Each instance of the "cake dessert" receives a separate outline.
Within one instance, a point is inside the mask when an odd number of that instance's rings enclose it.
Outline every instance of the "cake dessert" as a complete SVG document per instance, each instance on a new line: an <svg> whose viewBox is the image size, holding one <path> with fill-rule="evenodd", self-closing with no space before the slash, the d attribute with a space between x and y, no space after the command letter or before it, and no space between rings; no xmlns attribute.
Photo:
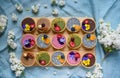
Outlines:
<svg viewBox="0 0 120 78"><path fill-rule="evenodd" d="M96 36L93 34L85 34L82 40L83 44L84 47L88 49L91 49L95 47L96 45L97 39L96 41Z"/></svg>
<svg viewBox="0 0 120 78"><path fill-rule="evenodd" d="M50 37L46 34L40 34L37 39L36 42L37 42L37 46L40 48L45 49L49 47L50 45Z"/></svg>
<svg viewBox="0 0 120 78"><path fill-rule="evenodd" d="M95 31L96 27L94 20L90 19L87 19L83 20L81 29L85 32L87 33L91 33Z"/></svg>
<svg viewBox="0 0 120 78"><path fill-rule="evenodd" d="M95 56L91 53L87 53L83 55L82 60L82 65L87 68L89 68L93 66L94 65L96 60L95 61Z"/></svg>
<svg viewBox="0 0 120 78"><path fill-rule="evenodd" d="M35 30L35 23L33 19L29 17L26 18L22 20L24 21L21 22L21 26L24 32L33 32L31 31Z"/></svg>
<svg viewBox="0 0 120 78"><path fill-rule="evenodd" d="M52 39L52 46L56 49L62 49L66 44L66 40L65 36L61 34L56 34L58 35L54 35Z"/></svg>
<svg viewBox="0 0 120 78"><path fill-rule="evenodd" d="M78 65L80 62L80 53L74 50L72 51L70 51L67 55L67 61L69 65L74 66Z"/></svg>
<svg viewBox="0 0 120 78"><path fill-rule="evenodd" d="M81 44L81 40L80 36L79 36L76 34L71 34L68 38L68 42L67 42L69 47L71 48L69 49L78 49L79 48Z"/></svg>
<svg viewBox="0 0 120 78"><path fill-rule="evenodd" d="M40 52L36 54L36 61L38 65L43 66L47 66L50 62L50 55L46 52Z"/></svg>
<svg viewBox="0 0 120 78"><path fill-rule="evenodd" d="M37 30L40 32L47 32L50 28L50 23L49 19L45 18L40 18L37 23Z"/></svg>
<svg viewBox="0 0 120 78"><path fill-rule="evenodd" d="M70 18L67 23L67 27L68 31L73 32L78 32L80 29L80 23L79 19L75 18Z"/></svg>
<svg viewBox="0 0 120 78"><path fill-rule="evenodd" d="M57 18L53 19L51 26L52 24L52 30L55 32L63 32L65 29L65 21L61 18Z"/></svg>
<svg viewBox="0 0 120 78"><path fill-rule="evenodd" d="M53 54L51 58L52 58L52 63L56 66L62 66L65 62L65 57L64 53L60 52L62 51L58 51L54 53Z"/></svg>
<svg viewBox="0 0 120 78"><path fill-rule="evenodd" d="M35 46L35 39L33 35L31 34L25 34L25 36L24 34L21 40L21 41L23 48L27 49L31 49L32 48Z"/></svg>
<svg viewBox="0 0 120 78"><path fill-rule="evenodd" d="M35 55L31 52L23 52L21 57L21 61L23 65L27 67L32 66L34 65L35 61Z"/></svg>

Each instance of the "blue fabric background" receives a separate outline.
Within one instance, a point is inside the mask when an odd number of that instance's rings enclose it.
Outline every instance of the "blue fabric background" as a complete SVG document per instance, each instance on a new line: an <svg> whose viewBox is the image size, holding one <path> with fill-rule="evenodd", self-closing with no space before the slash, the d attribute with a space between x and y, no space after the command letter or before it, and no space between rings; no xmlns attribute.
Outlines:
<svg viewBox="0 0 120 78"><path fill-rule="evenodd" d="M51 7L50 2L50 0L0 0L0 14L4 14L8 16L8 24L5 33L2 33L4 34L0 36L0 78L16 78L14 72L11 71L9 61L9 56L7 44L7 35L9 30L13 30L15 33L16 37L15 41L18 45L16 52L17 57L20 58L21 52L22 52L22 48L20 44L20 39L22 35L22 32L20 28L20 23L23 18L27 16L40 17L44 17L42 16L48 17L52 17L51 10L56 7ZM79 17L86 17L84 16L93 17L96 21L97 27L98 29L98 19L101 18L105 19L105 21L110 22L111 22L112 28L115 29L117 28L117 24L119 24L120 22L120 0L78 0L78 3L74 3L74 0L65 0L66 2L66 4L64 8L62 8L62 9L57 6L56 8L59 10L59 17L74 17L72 16ZM25 73L25 78L66 78L85 78L85 73L90 69L86 69L82 67L64 67L58 68L52 67L48 67L48 70L42 67L29 67L31 68L26 68ZM120 62L120 52L115 52L111 54L106 58L104 62L101 62L101 61L104 56L104 52L99 43L98 43L96 47L96 52L97 62L101 63L103 67L103 71L104 77L102 78L120 78L120 66L119 68ZM41 5L40 9L39 14L35 15L30 11L26 11L27 7L31 9L31 5L39 3L42 4ZM21 13L18 13L16 10L14 5L17 3L21 3L23 5L24 9L25 10ZM18 15L19 19L17 23L13 23L11 19L11 15L12 13L16 13ZM47 4L48 6L48 8L46 9L44 8L43 4ZM67 71L70 71L70 75L68 77L67 75ZM52 74L55 70L56 72L56 76Z"/></svg>

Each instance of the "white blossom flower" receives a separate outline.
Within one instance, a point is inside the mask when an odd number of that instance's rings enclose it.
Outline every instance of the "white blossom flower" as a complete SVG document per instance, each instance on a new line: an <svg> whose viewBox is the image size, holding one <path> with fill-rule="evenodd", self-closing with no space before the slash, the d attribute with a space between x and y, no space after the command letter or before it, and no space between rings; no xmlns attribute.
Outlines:
<svg viewBox="0 0 120 78"><path fill-rule="evenodd" d="M90 71L86 73L86 77L89 78L103 78L102 68L100 64L98 63L96 63L95 66L94 70L91 72Z"/></svg>
<svg viewBox="0 0 120 78"><path fill-rule="evenodd" d="M34 5L30 8L32 8L33 13L38 13L40 5L41 4L36 4L38 5Z"/></svg>
<svg viewBox="0 0 120 78"><path fill-rule="evenodd" d="M10 52L10 54L9 54L11 58L14 58L15 57L15 53L14 52Z"/></svg>
<svg viewBox="0 0 120 78"><path fill-rule="evenodd" d="M61 7L65 6L65 1L64 0L60 0L59 3L60 8Z"/></svg>
<svg viewBox="0 0 120 78"><path fill-rule="evenodd" d="M3 15L0 15L0 34L4 31L6 26L7 26L7 18L8 20L7 16Z"/></svg>
<svg viewBox="0 0 120 78"><path fill-rule="evenodd" d="M51 5L57 5L58 3L58 1L56 0L51 0Z"/></svg>
<svg viewBox="0 0 120 78"><path fill-rule="evenodd" d="M14 61L13 57L10 57L9 61L10 63L14 63ZM14 58L15 58L15 57L14 56Z"/></svg>
<svg viewBox="0 0 120 78"><path fill-rule="evenodd" d="M17 45L13 40L15 37L15 35L13 31L9 31L8 33L8 37L7 42L10 47L10 48L15 49L16 49Z"/></svg>
<svg viewBox="0 0 120 78"><path fill-rule="evenodd" d="M99 21L100 24L104 23L104 22L103 18L100 18Z"/></svg>
<svg viewBox="0 0 120 78"><path fill-rule="evenodd" d="M87 72L86 77L88 77L88 78L92 76L92 73L91 72Z"/></svg>
<svg viewBox="0 0 120 78"><path fill-rule="evenodd" d="M22 12L23 10L23 9L22 5L17 3L16 5L15 3L15 6L17 10L17 11Z"/></svg>
<svg viewBox="0 0 120 78"><path fill-rule="evenodd" d="M101 65L98 63L96 63L95 66L97 69L102 69Z"/></svg>
<svg viewBox="0 0 120 78"><path fill-rule="evenodd" d="M9 31L8 34L8 39L14 39L15 37L15 35L13 31Z"/></svg>
<svg viewBox="0 0 120 78"><path fill-rule="evenodd" d="M52 15L55 16L59 15L58 14L58 10L57 9L53 9L52 11Z"/></svg>
<svg viewBox="0 0 120 78"><path fill-rule="evenodd" d="M11 65L11 70L16 71L17 67L17 65Z"/></svg>
<svg viewBox="0 0 120 78"><path fill-rule="evenodd" d="M16 72L16 77L17 77L21 76L22 72L23 71L16 71L15 74Z"/></svg>
<svg viewBox="0 0 120 78"><path fill-rule="evenodd" d="M13 72L14 70L17 77L20 76L21 76L21 75L25 68L21 63L20 60L17 59L15 53L14 52L10 52L10 60L9 60L11 64L11 69ZM14 58L13 59L13 57L14 57Z"/></svg>
<svg viewBox="0 0 120 78"><path fill-rule="evenodd" d="M18 18L16 14L14 13L12 13L12 19L15 23L18 19Z"/></svg>
<svg viewBox="0 0 120 78"><path fill-rule="evenodd" d="M111 52L111 50L115 50L113 49L119 50L120 48L120 24L118 24L118 26L117 30L113 30L111 27L111 24L109 23L105 23L103 19L100 21L100 24L98 32L99 36L98 34L98 40L100 44L104 45L105 49L106 48L110 47L110 51L109 51L107 52Z"/></svg>
<svg viewBox="0 0 120 78"><path fill-rule="evenodd" d="M9 48L16 49L17 45L12 39L8 39L7 42L8 40L8 45L11 47Z"/></svg>

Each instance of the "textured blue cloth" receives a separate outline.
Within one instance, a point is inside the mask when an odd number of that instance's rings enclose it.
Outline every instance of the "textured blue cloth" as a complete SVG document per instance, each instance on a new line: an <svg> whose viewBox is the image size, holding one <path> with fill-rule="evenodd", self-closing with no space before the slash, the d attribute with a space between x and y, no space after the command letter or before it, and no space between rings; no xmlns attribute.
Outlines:
<svg viewBox="0 0 120 78"><path fill-rule="evenodd" d="M20 44L20 40L22 35L22 32L20 28L20 23L23 18L27 16L40 17L44 17L42 16L48 17L52 17L51 10L56 7L59 11L59 16L62 17L74 17L72 16L79 17L86 17L84 16L93 17L96 21L97 27L98 29L98 19L101 18L105 19L105 21L107 21L111 22L112 28L116 29L118 23L120 23L120 0L78 0L78 2L74 4L74 0L65 0L66 2L66 4L64 8L62 8L62 9L57 6L51 7L50 2L50 0L9 0L0 0L0 14L4 14L8 16L8 24L5 33L3 33L0 37L0 78L16 78L14 72L11 71L9 61L9 56L7 44L7 35L9 30L13 30L15 33L16 39L15 37L15 42L16 42L18 46L16 50L16 54L19 59L22 51L22 48ZM48 70L42 67L29 67L31 68L26 68L25 72L25 76L22 78L59 78L85 78L86 71L90 70L82 67L64 67L58 68L52 67L48 67ZM115 52L111 54L107 57L103 63L100 62L104 56L104 54L103 50L100 45L101 44L97 44L96 53L97 62L98 62L102 64L104 77L102 78L120 78L120 66L119 68L120 63L119 58L120 60L120 52ZM36 15L34 14L30 11L26 11L27 7L31 9L31 5L39 3L42 4L41 5L39 13ZM23 5L24 9L25 10L21 13L18 13L16 10L14 5L17 3L21 3ZM17 23L13 23L11 19L11 15L12 13L16 13L18 15L19 19ZM43 5L46 4L48 5L48 8L45 9ZM68 71L70 71L70 75L68 77L67 72ZM53 72L56 71L56 75L53 75Z"/></svg>

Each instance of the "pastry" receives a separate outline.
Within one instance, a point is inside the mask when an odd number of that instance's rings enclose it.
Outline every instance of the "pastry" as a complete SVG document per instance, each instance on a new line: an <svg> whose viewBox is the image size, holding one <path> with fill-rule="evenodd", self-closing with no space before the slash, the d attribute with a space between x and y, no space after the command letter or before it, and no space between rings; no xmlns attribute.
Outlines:
<svg viewBox="0 0 120 78"><path fill-rule="evenodd" d="M46 34L40 34L38 37L36 43L37 41L37 46L40 48L45 49L49 47L50 45L50 37Z"/></svg>
<svg viewBox="0 0 120 78"><path fill-rule="evenodd" d="M52 58L52 63L56 66L61 66L65 63L66 59L65 61L65 57L64 53L60 52L62 51L58 51L54 53L53 54L51 58Z"/></svg>
<svg viewBox="0 0 120 78"><path fill-rule="evenodd" d="M63 49L61 48L65 47L66 43L66 39L64 35L60 34L57 34L53 36L52 41L53 42L51 42L53 47L56 49Z"/></svg>
<svg viewBox="0 0 120 78"><path fill-rule="evenodd" d="M43 66L47 66L50 62L50 55L46 52L40 52L36 54L36 61L38 65Z"/></svg>
<svg viewBox="0 0 120 78"><path fill-rule="evenodd" d="M21 24L21 26L24 32L33 32L31 31L35 30L35 23L33 19L29 17L28 17L24 19L23 20Z"/></svg>
<svg viewBox="0 0 120 78"><path fill-rule="evenodd" d="M35 39L33 35L31 34L25 34L25 36L24 34L21 40L21 41L23 48L28 49L32 49L35 45Z"/></svg>
<svg viewBox="0 0 120 78"><path fill-rule="evenodd" d="M52 30L55 32L63 32L65 29L65 23L64 19L60 18L57 18L53 19L51 26L52 24Z"/></svg>
<svg viewBox="0 0 120 78"><path fill-rule="evenodd" d="M50 27L50 23L49 19L45 18L40 18L37 23L37 30L40 32L45 32L49 31Z"/></svg>
<svg viewBox="0 0 120 78"><path fill-rule="evenodd" d="M81 40L80 36L77 35L79 34L71 34L68 38L68 42L67 43L70 49L78 49L79 48L81 44Z"/></svg>
<svg viewBox="0 0 120 78"><path fill-rule="evenodd" d="M94 48L96 46L97 40L95 35L93 34L85 34L82 40L82 43L85 48L90 49Z"/></svg>
<svg viewBox="0 0 120 78"><path fill-rule="evenodd" d="M35 55L31 52L23 52L22 56L21 57L21 61L23 65L27 67L32 66L34 65L35 61Z"/></svg>
<svg viewBox="0 0 120 78"><path fill-rule="evenodd" d="M80 23L79 19L75 18L70 18L67 23L67 27L68 31L73 32L78 32L80 29Z"/></svg>
<svg viewBox="0 0 120 78"><path fill-rule="evenodd" d="M96 60L94 55L91 53L87 53L83 55L82 60L82 65L87 68L88 68L92 67L95 63Z"/></svg>
<svg viewBox="0 0 120 78"><path fill-rule="evenodd" d="M80 58L81 56L79 52L74 50L70 51L67 55L67 61L69 65L74 66L78 65L80 62Z"/></svg>
<svg viewBox="0 0 120 78"><path fill-rule="evenodd" d="M81 29L82 29L83 32L87 33L91 33L95 31L96 27L95 23L93 19L88 19L90 18L83 20Z"/></svg>

